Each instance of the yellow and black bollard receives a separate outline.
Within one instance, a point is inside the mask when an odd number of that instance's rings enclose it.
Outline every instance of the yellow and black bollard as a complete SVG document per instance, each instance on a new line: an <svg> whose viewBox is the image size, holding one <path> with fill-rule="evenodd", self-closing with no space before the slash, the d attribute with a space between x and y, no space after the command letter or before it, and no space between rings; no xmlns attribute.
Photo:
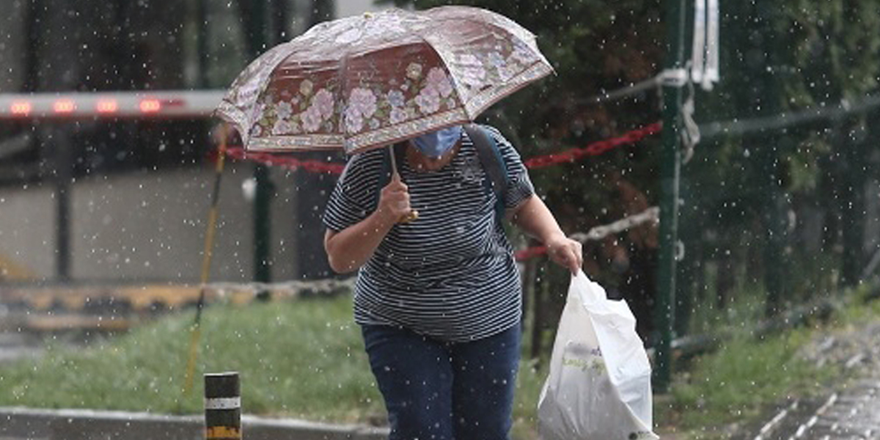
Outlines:
<svg viewBox="0 0 880 440"><path fill-rule="evenodd" d="M205 389L205 440L241 440L242 436L241 423L241 407L239 377L237 372L225 372L227 373L209 374L204 375Z"/></svg>

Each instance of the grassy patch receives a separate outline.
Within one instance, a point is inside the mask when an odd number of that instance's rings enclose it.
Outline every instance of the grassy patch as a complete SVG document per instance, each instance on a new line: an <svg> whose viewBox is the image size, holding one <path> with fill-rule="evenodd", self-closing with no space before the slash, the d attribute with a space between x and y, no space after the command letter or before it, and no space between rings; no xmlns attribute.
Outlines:
<svg viewBox="0 0 880 440"><path fill-rule="evenodd" d="M0 404L50 408L97 408L175 413L198 413L202 411L202 373L207 372L237 371L241 374L243 402L247 413L280 414L317 420L355 421L383 410L369 370L357 327L350 319L350 298L340 298L332 301L303 301L287 303L256 304L243 308L217 305L206 310L202 320L201 345L194 389L186 397L182 394L192 314L188 313L166 318L95 348L74 351L61 347L51 347L46 357L33 361L23 361L0 370Z"/></svg>
<svg viewBox="0 0 880 440"><path fill-rule="evenodd" d="M698 300L693 306L689 314L689 334L708 334L717 331L722 328L731 329L746 329L754 326L764 318L766 293L760 285L752 284L738 287L729 292L727 301L722 305L717 304L717 299L705 297Z"/></svg>
<svg viewBox="0 0 880 440"><path fill-rule="evenodd" d="M247 307L213 306L204 311L201 335L201 348L194 389L185 397L182 393L192 313L173 315L98 346L82 350L73 350L59 345L50 347L46 356L35 360L25 360L0 367L0 406L21 406L41 408L82 408L145 411L160 413L201 413L203 391L201 377L204 372L238 371L241 377L243 406L246 413L332 422L359 422L384 421L384 408L369 367L358 327L351 319L351 298L344 296L331 300L315 300L251 305ZM536 402L544 376L524 362L518 378L518 399L515 405L516 432L518 438L529 438L534 430Z"/></svg>

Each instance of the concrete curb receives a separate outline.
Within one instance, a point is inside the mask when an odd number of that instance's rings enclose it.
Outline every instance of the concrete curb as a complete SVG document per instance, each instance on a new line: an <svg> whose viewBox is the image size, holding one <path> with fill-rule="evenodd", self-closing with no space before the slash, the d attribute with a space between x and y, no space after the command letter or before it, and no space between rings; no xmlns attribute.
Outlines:
<svg viewBox="0 0 880 440"><path fill-rule="evenodd" d="M12 407L0 408L0 438L52 440L114 440L118 439L159 440L202 440L204 436L204 420L202 416L179 416L109 411L75 410L48 410ZM388 438L388 429L357 425L333 425L290 419L273 419L242 415L242 431L246 440L290 439L303 440L379 440Z"/></svg>

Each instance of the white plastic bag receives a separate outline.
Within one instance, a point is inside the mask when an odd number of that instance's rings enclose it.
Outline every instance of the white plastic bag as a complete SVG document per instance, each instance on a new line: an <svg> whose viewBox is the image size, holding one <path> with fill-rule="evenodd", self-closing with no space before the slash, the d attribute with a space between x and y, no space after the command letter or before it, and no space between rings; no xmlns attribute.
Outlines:
<svg viewBox="0 0 880 440"><path fill-rule="evenodd" d="M644 346L635 329L635 319L626 302L608 300L604 288L587 278L580 270L572 279L565 308L561 316L552 354L549 374L540 396L538 406L539 432L544 440L626 440L659 439L652 429L651 368Z"/></svg>

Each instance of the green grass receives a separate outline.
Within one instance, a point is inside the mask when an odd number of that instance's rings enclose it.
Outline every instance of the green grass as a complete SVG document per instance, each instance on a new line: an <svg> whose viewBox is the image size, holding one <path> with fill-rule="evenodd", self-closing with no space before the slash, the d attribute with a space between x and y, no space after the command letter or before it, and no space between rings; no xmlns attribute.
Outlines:
<svg viewBox="0 0 880 440"><path fill-rule="evenodd" d="M712 295L706 294L702 301L694 304L690 313L689 334L704 334L716 331L720 328L746 329L756 325L764 318L766 293L761 285L754 284L735 287L728 294L728 299L724 307L719 307Z"/></svg>
<svg viewBox="0 0 880 440"><path fill-rule="evenodd" d="M185 397L182 393L192 317L191 313L172 316L90 349L72 350L58 346L50 348L48 355L35 361L23 361L0 370L0 405L58 408L98 408L176 413L198 413L202 411L202 374L206 372L239 371L241 377L243 402L247 413L281 414L318 420L357 420L382 411L357 328L350 319L350 298L340 298L330 301L303 301L252 305L245 308L213 305L204 312L201 330L201 345L194 389Z"/></svg>
<svg viewBox="0 0 880 440"><path fill-rule="evenodd" d="M366 423L384 420L384 409L373 379L357 325L352 322L350 297L342 296L331 300L322 299L253 304L246 307L219 305L207 308L203 316L199 359L194 389L186 396L182 394L192 313L173 315L91 348L74 350L58 345L51 345L45 357L0 366L0 406L19 406L45 408L82 408L145 411L160 413L202 413L202 374L206 372L238 371L241 378L243 408L245 413L343 423ZM543 381L542 374L523 363L518 379L518 399L515 405L516 431L518 438L529 437L534 430L536 401Z"/></svg>

